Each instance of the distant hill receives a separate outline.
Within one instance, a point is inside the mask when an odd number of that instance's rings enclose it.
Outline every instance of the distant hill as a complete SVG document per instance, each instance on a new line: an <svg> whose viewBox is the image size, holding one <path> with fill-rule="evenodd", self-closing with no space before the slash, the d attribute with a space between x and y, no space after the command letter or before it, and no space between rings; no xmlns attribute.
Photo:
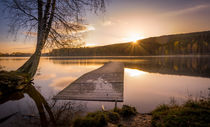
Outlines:
<svg viewBox="0 0 210 127"><path fill-rule="evenodd" d="M183 34L166 35L157 37L152 37L141 40L140 40L135 43L130 42L126 43L115 44L103 46L94 47L80 48L66 48L54 49L47 55L54 56L133 56L154 55L177 55L198 54L210 54L210 31L205 31L203 32L198 32Z"/></svg>

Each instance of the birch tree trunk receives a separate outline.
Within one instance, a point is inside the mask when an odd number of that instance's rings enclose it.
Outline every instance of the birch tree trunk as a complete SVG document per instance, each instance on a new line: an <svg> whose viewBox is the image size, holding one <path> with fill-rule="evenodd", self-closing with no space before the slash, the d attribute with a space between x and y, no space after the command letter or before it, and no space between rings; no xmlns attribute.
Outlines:
<svg viewBox="0 0 210 127"><path fill-rule="evenodd" d="M37 0L38 6L38 25L37 38L37 42L36 49L33 55L27 60L25 64L18 69L17 72L24 73L28 73L29 77L32 78L35 74L37 70L39 63L42 52L42 50L45 44L49 34L51 27L54 15L55 9L56 0L47 0L47 4L45 5L45 9L43 12L43 1L41 0Z"/></svg>
<svg viewBox="0 0 210 127"><path fill-rule="evenodd" d="M37 43L37 46L35 51L33 55L17 70L18 71L16 72L25 73L29 74L29 77L32 78L35 74L37 70L39 63L41 55L42 48L43 48L40 43Z"/></svg>
<svg viewBox="0 0 210 127"><path fill-rule="evenodd" d="M100 10L104 12L105 4L104 0L0 0L0 1L4 1L5 5L14 13L11 17L15 17L11 19L17 19L11 26L11 30L19 29L19 27L28 28L30 33L32 29L37 31L37 44L36 49L33 55L28 59L24 65L17 69L17 72L24 73L29 73L29 78L33 78L35 74L38 67L41 55L42 50L44 47L46 42L54 46L58 45L63 47L68 46L74 43L77 43L79 35L73 34L79 30L84 30L84 26L79 22L82 22L83 18L79 18L81 13L86 10L88 6L96 12ZM36 28L38 24L38 29Z"/></svg>

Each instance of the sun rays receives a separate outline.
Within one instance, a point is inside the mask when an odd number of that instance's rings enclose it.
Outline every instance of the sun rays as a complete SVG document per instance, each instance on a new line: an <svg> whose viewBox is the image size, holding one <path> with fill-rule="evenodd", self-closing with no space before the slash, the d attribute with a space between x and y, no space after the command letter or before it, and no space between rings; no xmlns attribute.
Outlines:
<svg viewBox="0 0 210 127"><path fill-rule="evenodd" d="M123 38L123 41L136 43L137 41L145 38L145 37L137 33L133 33L129 35L125 38Z"/></svg>

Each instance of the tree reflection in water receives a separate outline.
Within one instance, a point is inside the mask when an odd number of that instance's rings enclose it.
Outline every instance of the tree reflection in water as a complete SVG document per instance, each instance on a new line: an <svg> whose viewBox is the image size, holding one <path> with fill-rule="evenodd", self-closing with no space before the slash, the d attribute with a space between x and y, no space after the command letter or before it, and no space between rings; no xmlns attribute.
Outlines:
<svg viewBox="0 0 210 127"><path fill-rule="evenodd" d="M42 127L46 127L49 126L50 123L52 123L52 126L56 126L56 122L53 114L50 107L45 99L36 89L33 85L30 84L25 87L25 88L20 91L17 91L10 94L5 95L1 95L0 98L0 104L2 104L8 101L13 100L19 100L23 98L24 98L24 94L27 94L35 103L39 113L40 119L40 123ZM48 122L46 114L46 112L49 116L50 120ZM1 118L1 120L5 119L6 121L6 117L8 118L12 115L9 115L4 118ZM4 122L3 120L2 122Z"/></svg>
<svg viewBox="0 0 210 127"><path fill-rule="evenodd" d="M150 56L148 57L140 56L137 58L129 59L129 57L125 57L123 60L123 57L116 57L112 59L72 59L71 57L67 58L53 57L48 59L51 61L55 64L68 65L85 65L83 66L90 65L102 65L107 62L111 61L115 61L124 63L125 67L126 68L133 69L137 69L141 71L155 73L166 74L175 75L196 76L201 77L205 77L209 78L210 76L210 57L209 55L205 56L196 56L184 55L178 56L180 55L176 55L172 56Z"/></svg>

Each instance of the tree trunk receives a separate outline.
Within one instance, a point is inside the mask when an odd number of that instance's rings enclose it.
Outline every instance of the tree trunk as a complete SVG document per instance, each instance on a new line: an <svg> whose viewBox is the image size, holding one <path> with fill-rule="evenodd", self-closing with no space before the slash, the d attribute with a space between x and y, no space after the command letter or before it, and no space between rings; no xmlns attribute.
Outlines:
<svg viewBox="0 0 210 127"><path fill-rule="evenodd" d="M37 70L39 63L41 55L41 51L42 51L43 46L42 44L44 43L37 43L36 51L34 53L24 64L25 65L23 65L16 71L21 73L25 73L29 74L29 77L32 78L33 78L33 77L35 74Z"/></svg>
<svg viewBox="0 0 210 127"><path fill-rule="evenodd" d="M51 27L54 15L56 0L53 0L51 4L51 0L48 0L46 5L44 15L43 12L43 4L42 0L38 0L38 23L37 40L37 44L35 53L31 56L27 62L17 70L17 72L26 73L28 73L30 78L33 78L37 70L39 63L41 55L41 52L44 46L49 34Z"/></svg>

